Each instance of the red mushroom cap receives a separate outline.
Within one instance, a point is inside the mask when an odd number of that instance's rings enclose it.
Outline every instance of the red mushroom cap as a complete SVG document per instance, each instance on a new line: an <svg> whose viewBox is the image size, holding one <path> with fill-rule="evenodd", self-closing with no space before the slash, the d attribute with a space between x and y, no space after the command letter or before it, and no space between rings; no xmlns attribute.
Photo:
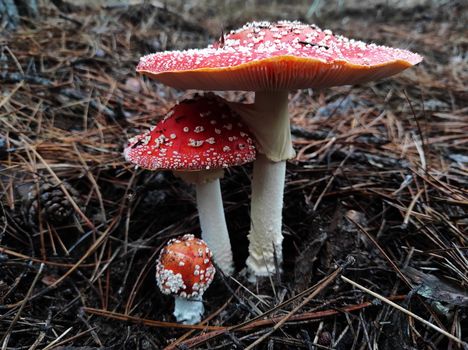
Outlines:
<svg viewBox="0 0 468 350"><path fill-rule="evenodd" d="M421 61L423 57L409 51L371 44L335 35L329 30L322 30L316 26L295 22L281 21L276 23L264 22L253 22L225 36L223 41L200 50L172 51L162 52L142 57L136 71L153 77L169 86L184 89L215 90L240 90L253 91L323 87L361 83L393 75Z"/></svg>
<svg viewBox="0 0 468 350"><path fill-rule="evenodd" d="M195 237L189 233L180 238L170 240L164 249L162 249L157 261L156 272L157 283L163 294L175 294L187 298L191 297L202 296L213 280L215 272L216 271L212 263L212 253L204 241Z"/></svg>
<svg viewBox="0 0 468 350"><path fill-rule="evenodd" d="M158 169L185 170L205 170L223 168L242 164L253 161L256 153L252 138L248 129L222 99L212 95L206 95L190 100L184 100L171 109L161 121L147 133L132 138L123 152L127 160L144 168L153 170Z"/></svg>

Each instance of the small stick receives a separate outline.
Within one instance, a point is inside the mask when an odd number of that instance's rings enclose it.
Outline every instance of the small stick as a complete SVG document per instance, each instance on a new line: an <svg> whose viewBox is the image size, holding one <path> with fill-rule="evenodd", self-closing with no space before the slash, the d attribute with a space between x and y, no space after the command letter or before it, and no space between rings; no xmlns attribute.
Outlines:
<svg viewBox="0 0 468 350"><path fill-rule="evenodd" d="M351 149L343 160L335 170L334 170L325 187L317 199L312 210L313 210L314 213L317 209L323 197L332 183L336 177L336 176L353 152L353 151L352 147Z"/></svg>
<svg viewBox="0 0 468 350"><path fill-rule="evenodd" d="M224 331L225 327L216 326L212 326L201 324L189 325L176 323L172 322L168 322L146 319L124 314L122 314L106 310L99 309L88 307L83 307L83 310L85 313L97 315L123 321L132 322L139 324L144 324L145 326L156 327L170 328L187 329L196 329L204 331L211 330L220 331Z"/></svg>
<svg viewBox="0 0 468 350"><path fill-rule="evenodd" d="M46 346L43 350L47 350L51 349L66 335L74 328L72 327L70 327L66 330L53 341Z"/></svg>
<svg viewBox="0 0 468 350"><path fill-rule="evenodd" d="M421 322L431 328L432 328L442 334L461 345L466 349L468 349L468 344L450 333L442 329L408 310L393 302L384 297L377 293L372 291L361 285L341 275L341 279L345 281L378 299L386 303L413 318Z"/></svg>
<svg viewBox="0 0 468 350"><path fill-rule="evenodd" d="M0 246L0 253L15 257L20 259L25 260L31 261L37 263L43 263L46 265L57 267L66 268L72 267L75 265L72 263L63 263L52 261L45 260L31 257L6 248L4 246ZM82 264L81 263L80 268L93 268L95 267L95 263L85 263L87 264Z"/></svg>
<svg viewBox="0 0 468 350"><path fill-rule="evenodd" d="M424 189L421 189L414 197L411 202L407 210L403 223L404 225L408 225L414 207L421 194L424 192Z"/></svg>

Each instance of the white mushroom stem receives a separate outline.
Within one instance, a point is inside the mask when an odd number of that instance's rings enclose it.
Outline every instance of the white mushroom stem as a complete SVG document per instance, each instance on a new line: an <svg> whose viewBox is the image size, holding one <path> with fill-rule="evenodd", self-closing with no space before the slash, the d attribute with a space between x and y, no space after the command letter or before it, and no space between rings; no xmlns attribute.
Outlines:
<svg viewBox="0 0 468 350"><path fill-rule="evenodd" d="M274 162L278 162L293 158L295 154L291 141L290 124L288 110L288 91L281 90L277 91L259 91L255 93L255 104L229 103L230 107L234 109L242 118L254 135L258 152L264 154Z"/></svg>
<svg viewBox="0 0 468 350"><path fill-rule="evenodd" d="M225 217L219 178L222 178L223 170L218 171L188 172L182 173L178 171L177 175L181 176L185 181L196 184L196 195L199 218L201 230L201 236L213 253L213 257L216 264L225 274L231 275L234 270L232 251Z"/></svg>
<svg viewBox="0 0 468 350"><path fill-rule="evenodd" d="M249 105L233 103L231 105L241 116L255 136L260 154L257 155L257 159L254 163L252 186L251 213L251 227L249 235L249 256L246 262L251 280L255 280L255 277L272 275L275 271L275 251L278 264L282 263L282 214L286 164L286 160L294 157L295 153L292 146L288 110L288 91L264 91L255 93L255 105Z"/></svg>
<svg viewBox="0 0 468 350"><path fill-rule="evenodd" d="M275 253L279 265L282 260L282 223L283 191L284 187L286 163L285 161L273 162L264 155L259 154L254 164L252 184L251 215L251 228L248 236L249 242L249 256L246 262L249 272L250 279L255 281L255 276L267 276L275 272L275 263L274 259Z"/></svg>
<svg viewBox="0 0 468 350"><path fill-rule="evenodd" d="M184 324L188 324L192 325L200 322L204 312L204 306L202 301L202 297L193 297L189 299L179 296L175 296L175 303L174 310L173 314L178 322L182 322Z"/></svg>
<svg viewBox="0 0 468 350"><path fill-rule="evenodd" d="M221 270L228 275L232 274L234 269L232 251L224 212L219 179L196 185L197 204L198 208L200 224L202 233L202 238L207 244L213 253L214 260Z"/></svg>

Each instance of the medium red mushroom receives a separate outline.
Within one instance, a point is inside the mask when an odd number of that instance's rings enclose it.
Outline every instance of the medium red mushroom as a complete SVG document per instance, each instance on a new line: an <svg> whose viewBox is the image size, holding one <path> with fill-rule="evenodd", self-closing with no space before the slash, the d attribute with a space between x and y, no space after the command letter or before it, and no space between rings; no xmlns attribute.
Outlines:
<svg viewBox="0 0 468 350"><path fill-rule="evenodd" d="M250 245L247 265L253 277L269 275L275 271L274 251L280 263L282 256L282 238L281 227L282 207L286 160L294 157L295 153L292 147L288 114L288 91L294 89L337 86L362 83L391 76L422 61L422 57L409 51L371 44L334 34L329 30L322 30L316 26L295 22L281 21L276 23L264 22L253 22L224 36L222 41L201 50L167 51L141 57L137 71L157 79L167 85L182 89L255 91L255 101L254 105L232 104L255 135L259 154L254 164L252 190Z"/></svg>
<svg viewBox="0 0 468 350"><path fill-rule="evenodd" d="M212 254L206 243L202 240L194 237L194 235L187 234L179 238L170 240L165 247L161 250L156 267L156 278L158 286L162 293L175 295L175 300L174 315L177 321L186 324L194 324L200 322L204 309L202 298L204 293L213 280L214 276L216 270L212 263Z"/></svg>
<svg viewBox="0 0 468 350"><path fill-rule="evenodd" d="M223 207L219 179L223 176L224 168L244 164L255 159L256 151L248 129L239 118L221 98L211 94L191 99L184 100L172 108L161 121L148 132L131 138L124 151L125 159L143 168L152 170L165 169L171 170L188 182L196 185L197 204L201 229L203 238L211 248L214 254L215 261L224 273L229 274L233 273L233 261L231 247Z"/></svg>

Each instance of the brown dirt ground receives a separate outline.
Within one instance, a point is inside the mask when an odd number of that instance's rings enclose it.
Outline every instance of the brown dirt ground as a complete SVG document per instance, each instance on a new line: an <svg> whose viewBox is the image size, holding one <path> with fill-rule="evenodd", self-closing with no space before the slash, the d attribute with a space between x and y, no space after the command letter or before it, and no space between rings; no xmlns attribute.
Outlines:
<svg viewBox="0 0 468 350"><path fill-rule="evenodd" d="M243 349L258 339L293 310L292 317L256 348L270 349L461 349L459 344L344 281L342 275L393 301L461 340L468 342L467 245L468 209L468 55L468 6L463 1L427 1L392 7L392 1L364 7L346 6L345 2L297 1L223 1L132 2L128 5L105 3L99 6L79 5L58 8L42 2L40 20L25 19L18 31L0 33L0 348L5 349ZM159 50L203 47L225 31L254 19L297 19L318 24L346 36L409 49L424 55L424 63L390 79L353 87L291 92L290 112L297 158L288 163L284 213L284 273L252 286L241 273L246 259L251 166L229 170L222 182L224 203L238 270L233 280L219 275L205 295L207 321L195 330L172 323L172 299L157 292L154 279L155 256L168 239L186 232L199 234L193 189L170 174L136 170L122 159L122 148L128 138L146 129L176 101L194 93L174 90L136 75L134 68L141 55ZM75 193L71 220L59 223L31 212L30 204L44 180L56 184L66 181ZM252 100L252 94L224 93L231 100Z"/></svg>

